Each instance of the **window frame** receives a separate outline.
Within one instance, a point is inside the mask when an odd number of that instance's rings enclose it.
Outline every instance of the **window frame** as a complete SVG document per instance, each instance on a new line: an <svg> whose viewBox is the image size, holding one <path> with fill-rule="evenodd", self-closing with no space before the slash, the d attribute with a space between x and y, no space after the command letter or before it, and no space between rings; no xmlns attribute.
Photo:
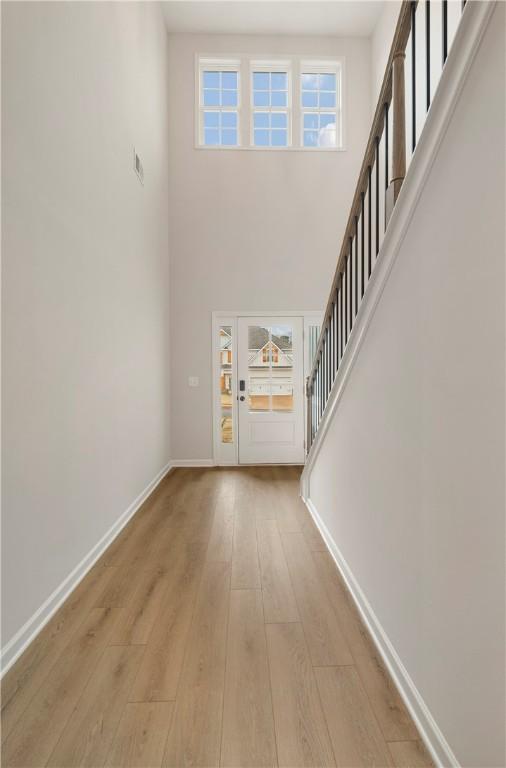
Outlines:
<svg viewBox="0 0 506 768"><path fill-rule="evenodd" d="M199 147L205 149L235 150L241 148L241 114L242 98L241 67L242 63L239 58L222 58L198 56L198 66L196 70L196 103L197 109L196 142ZM205 106L203 102L203 75L204 71L237 72L237 106L221 106L217 107ZM214 145L205 145L204 140L204 111L215 111L219 113L228 112L237 114L237 145L218 144Z"/></svg>
<svg viewBox="0 0 506 768"><path fill-rule="evenodd" d="M249 112L249 140L250 148L257 150L279 150L284 151L293 147L293 118L292 114L293 106L292 61L288 59L250 59L249 64L249 79L250 89ZM283 107L255 107L254 102L254 73L282 73L287 75L287 104ZM255 113L264 113L270 115L278 113L287 115L287 144L278 146L268 145L270 146L256 145L254 134L255 130L254 121ZM272 128L268 128L270 136ZM269 88L269 93L273 92Z"/></svg>
<svg viewBox="0 0 506 768"><path fill-rule="evenodd" d="M202 150L223 151L256 151L341 152L346 151L346 78L345 57L340 55L328 57L283 54L278 56L243 54L210 55L195 53L195 105L194 128L194 148ZM313 71L309 67L318 74L335 73L337 78L336 105L337 146L304 146L303 113L312 109L302 110L302 74ZM237 145L204 145L204 110L213 111L213 107L204 107L203 102L202 71L212 69L216 71L237 71L238 101L237 107L218 107L217 111L237 111ZM287 107L265 108L253 106L253 71L284 72L288 74ZM288 112L288 146L263 146L254 144L254 111L278 112Z"/></svg>
<svg viewBox="0 0 506 768"><path fill-rule="evenodd" d="M344 142L343 137L343 122L342 118L343 106L343 87L342 64L339 60L332 60L326 61L302 58L299 63L300 66L298 80L299 84L298 92L300 115L300 133L299 140L302 148L307 151L335 151L343 146ZM334 74L336 77L336 104L335 109L315 107L304 107L302 103L303 92L302 83L302 76L305 74ZM327 114L331 113L336 115L336 146L308 146L304 145L304 114L313 114L318 115L323 114Z"/></svg>

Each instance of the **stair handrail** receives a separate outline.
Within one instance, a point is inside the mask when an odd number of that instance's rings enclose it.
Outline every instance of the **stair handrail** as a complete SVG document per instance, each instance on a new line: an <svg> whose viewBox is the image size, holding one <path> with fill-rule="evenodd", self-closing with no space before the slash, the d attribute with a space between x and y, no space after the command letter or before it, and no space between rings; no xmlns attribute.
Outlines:
<svg viewBox="0 0 506 768"><path fill-rule="evenodd" d="M416 96L416 12L419 0L403 0L401 6L369 135L325 311L310 373L306 380L307 410L307 452L309 453L324 412L360 304L366 291L373 266L372 233L372 175L375 170L375 259L378 255L380 244L379 199L380 195L379 168L379 147L384 135L385 158L384 219L383 235L396 202L406 174L406 127L404 63L408 42L411 38L411 148L413 152L417 143ZM420 0L424 4L426 85L426 108L428 112L431 100L431 43L430 0ZM442 0L442 61L443 67L448 54L448 0ZM367 269L368 275L365 283L365 203L367 194ZM389 119L392 108L391 169L390 174ZM359 303L358 290L359 277L358 260L359 238L361 247L360 270L361 282ZM353 247L355 243L355 282L353 282ZM463 11L466 3L462 0L461 6Z"/></svg>

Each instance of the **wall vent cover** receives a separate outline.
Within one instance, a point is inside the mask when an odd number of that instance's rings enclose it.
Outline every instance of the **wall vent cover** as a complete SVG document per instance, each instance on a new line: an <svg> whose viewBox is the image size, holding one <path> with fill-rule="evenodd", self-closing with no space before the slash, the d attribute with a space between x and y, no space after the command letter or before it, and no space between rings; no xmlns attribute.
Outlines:
<svg viewBox="0 0 506 768"><path fill-rule="evenodd" d="M143 185L144 179L144 171L142 163L140 158L134 147L133 155L134 153L134 170Z"/></svg>

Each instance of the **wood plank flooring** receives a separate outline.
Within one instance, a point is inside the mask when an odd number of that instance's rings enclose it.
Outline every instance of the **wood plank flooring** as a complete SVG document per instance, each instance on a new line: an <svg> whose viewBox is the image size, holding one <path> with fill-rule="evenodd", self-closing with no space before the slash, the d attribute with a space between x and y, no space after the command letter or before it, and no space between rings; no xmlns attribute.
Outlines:
<svg viewBox="0 0 506 768"><path fill-rule="evenodd" d="M300 469L293 467L176 469L161 484L2 681L2 767L7 768L100 768L179 768L313 766L427 768L433 765L374 647L318 531L298 495Z"/></svg>

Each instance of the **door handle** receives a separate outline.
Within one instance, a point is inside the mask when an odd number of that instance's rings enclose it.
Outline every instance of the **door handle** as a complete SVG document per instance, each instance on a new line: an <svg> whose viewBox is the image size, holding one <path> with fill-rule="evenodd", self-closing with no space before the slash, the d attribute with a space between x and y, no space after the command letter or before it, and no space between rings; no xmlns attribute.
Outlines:
<svg viewBox="0 0 506 768"><path fill-rule="evenodd" d="M243 401L245 400L245 396L243 395L241 395L239 399L241 400L239 401Z"/></svg>

